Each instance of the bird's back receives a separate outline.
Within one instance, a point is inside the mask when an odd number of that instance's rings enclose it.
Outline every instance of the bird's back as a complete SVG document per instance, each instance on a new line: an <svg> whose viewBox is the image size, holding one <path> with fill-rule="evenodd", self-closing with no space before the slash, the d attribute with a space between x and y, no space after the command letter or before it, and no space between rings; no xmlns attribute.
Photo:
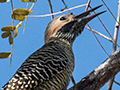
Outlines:
<svg viewBox="0 0 120 90"><path fill-rule="evenodd" d="M52 42L52 40L48 43L46 43L43 47L39 49L27 58L26 60L14 75L11 79L3 88L3 90L23 90L23 89L26 90L32 89L37 90L62 90L66 89L69 83L70 77L72 74L74 67L74 55L73 55L71 46L64 42L58 40L54 40L54 38Z"/></svg>

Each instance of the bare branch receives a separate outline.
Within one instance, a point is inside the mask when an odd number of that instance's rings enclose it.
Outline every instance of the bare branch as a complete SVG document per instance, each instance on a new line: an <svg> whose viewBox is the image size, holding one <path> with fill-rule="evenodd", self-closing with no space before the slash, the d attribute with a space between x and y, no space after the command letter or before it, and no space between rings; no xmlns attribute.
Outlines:
<svg viewBox="0 0 120 90"><path fill-rule="evenodd" d="M85 77L79 82L74 86L69 89L70 90L99 90L109 79L117 74L120 70L120 49L119 47L117 51L116 51L107 59L100 65L95 69L88 75Z"/></svg>
<svg viewBox="0 0 120 90"><path fill-rule="evenodd" d="M28 16L27 18L26 16L25 21L23 32L23 36L24 34L27 23L27 20ZM29 9L29 2L27 2L27 9Z"/></svg>
<svg viewBox="0 0 120 90"><path fill-rule="evenodd" d="M118 12L117 21L115 26L114 35L114 41L117 42L118 34L119 28L120 16L120 0L119 1L118 8ZM116 44L113 43L113 53L116 49Z"/></svg>
<svg viewBox="0 0 120 90"><path fill-rule="evenodd" d="M11 8L13 14L13 4L12 0L10 0L11 2Z"/></svg>
<svg viewBox="0 0 120 90"><path fill-rule="evenodd" d="M112 35L111 35L106 27L102 21L99 17L98 15L97 17L98 19L105 29L106 31L112 39L113 39ZM92 9L92 7L90 5L89 7ZM96 12L94 11L93 11L94 13Z"/></svg>
<svg viewBox="0 0 120 90"><path fill-rule="evenodd" d="M35 4L35 2L34 2L29 10L33 10L32 9Z"/></svg>
<svg viewBox="0 0 120 90"><path fill-rule="evenodd" d="M99 32L89 28L85 26L86 29L91 31L97 34L110 41L111 42L113 42L113 40Z"/></svg>
<svg viewBox="0 0 120 90"><path fill-rule="evenodd" d="M88 8L90 5L91 0L89 0L87 4L87 6L85 10L86 12L88 9Z"/></svg>
<svg viewBox="0 0 120 90"><path fill-rule="evenodd" d="M71 80L74 86L76 83L73 77L73 75L71 76Z"/></svg>
<svg viewBox="0 0 120 90"><path fill-rule="evenodd" d="M63 11L64 9L68 10L68 11L70 15L72 13L69 11L67 6L65 2L63 1L65 0L62 0L62 1L65 6L66 7L60 10Z"/></svg>
<svg viewBox="0 0 120 90"><path fill-rule="evenodd" d="M105 49L100 42L94 32L92 32L94 36L101 47L108 56L109 56L109 55ZM92 30L89 24L87 24L88 26L91 30L92 31Z"/></svg>
<svg viewBox="0 0 120 90"><path fill-rule="evenodd" d="M119 0L118 5L118 14L115 27L114 34L114 39L115 43L113 42L113 49L112 53L114 53L116 49L116 44L114 44L117 42L118 34L119 29L120 15L120 0ZM107 90L112 90L112 87L114 80L115 77L112 77L108 82Z"/></svg>
<svg viewBox="0 0 120 90"><path fill-rule="evenodd" d="M120 82L119 84L118 82L114 80L115 83L120 86Z"/></svg>
<svg viewBox="0 0 120 90"><path fill-rule="evenodd" d="M97 37L92 30L89 25L90 24L87 24L88 26L91 30L96 39L101 47L108 56L109 56L109 55L100 42ZM112 37L108 31L105 26L102 22L98 16L97 16L99 20L106 30L111 37L112 39ZM92 9L92 8L89 4L90 4L90 0L88 6ZM87 9L86 8L86 10L87 10ZM95 11L94 12L95 14Z"/></svg>
<svg viewBox="0 0 120 90"><path fill-rule="evenodd" d="M51 14L53 14L52 5L50 0L48 0L50 11ZM51 19L54 19L54 17L55 16L51 15Z"/></svg>
<svg viewBox="0 0 120 90"><path fill-rule="evenodd" d="M88 4L83 4L81 5L80 5L70 8L67 10L62 11L50 14L42 15L30 15L27 17L44 17L54 15L62 13L67 11L70 10L81 7L86 6Z"/></svg>
<svg viewBox="0 0 120 90"><path fill-rule="evenodd" d="M119 23L111 11L104 1L105 0L101 0L104 4L113 17L115 20L116 21Z"/></svg>
<svg viewBox="0 0 120 90"><path fill-rule="evenodd" d="M11 1L11 10L13 14L13 1L12 0L10 0ZM12 56L13 54L11 54L11 57L10 57L10 67L12 62ZM11 53L13 53L13 43L11 47ZM12 26L14 26L14 19L12 19ZM11 33L14 35L14 32ZM13 37L14 38L14 37ZM14 39L13 39L14 40Z"/></svg>

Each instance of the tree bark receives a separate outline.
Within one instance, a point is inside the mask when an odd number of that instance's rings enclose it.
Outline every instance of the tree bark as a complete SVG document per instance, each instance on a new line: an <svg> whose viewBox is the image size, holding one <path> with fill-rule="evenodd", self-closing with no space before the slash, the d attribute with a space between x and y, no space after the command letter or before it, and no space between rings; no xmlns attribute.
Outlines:
<svg viewBox="0 0 120 90"><path fill-rule="evenodd" d="M119 50L117 50L108 58L100 65L95 69L88 75L85 77L79 82L74 86L69 89L70 90L99 90L110 78L115 76L120 70L120 48L117 49Z"/></svg>

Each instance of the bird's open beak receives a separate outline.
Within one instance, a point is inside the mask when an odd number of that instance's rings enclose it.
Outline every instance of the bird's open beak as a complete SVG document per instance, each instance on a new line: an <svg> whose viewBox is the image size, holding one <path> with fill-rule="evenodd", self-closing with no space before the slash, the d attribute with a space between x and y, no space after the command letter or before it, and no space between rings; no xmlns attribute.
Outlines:
<svg viewBox="0 0 120 90"><path fill-rule="evenodd" d="M93 19L95 17L105 12L106 12L106 10L98 13L96 13L92 15L89 14L103 5L100 5L90 10L86 11L81 14L77 15L74 17L72 18L79 21L81 21L85 20L86 22L86 23Z"/></svg>

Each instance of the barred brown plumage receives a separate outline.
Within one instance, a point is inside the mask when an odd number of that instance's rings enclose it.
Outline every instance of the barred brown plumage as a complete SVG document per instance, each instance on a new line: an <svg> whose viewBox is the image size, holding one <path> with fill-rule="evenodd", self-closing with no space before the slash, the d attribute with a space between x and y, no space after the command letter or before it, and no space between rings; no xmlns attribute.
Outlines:
<svg viewBox="0 0 120 90"><path fill-rule="evenodd" d="M74 69L74 57L72 49L72 44L75 39L83 30L86 23L98 15L106 11L91 15L89 15L91 11L92 11L100 7L101 5L97 7L96 7L81 14L76 16L72 15L63 15L56 18L49 23L46 29L45 34L45 45L44 45L39 49L29 56L17 71L7 84L3 86L2 90L66 90L70 80L70 78Z"/></svg>

